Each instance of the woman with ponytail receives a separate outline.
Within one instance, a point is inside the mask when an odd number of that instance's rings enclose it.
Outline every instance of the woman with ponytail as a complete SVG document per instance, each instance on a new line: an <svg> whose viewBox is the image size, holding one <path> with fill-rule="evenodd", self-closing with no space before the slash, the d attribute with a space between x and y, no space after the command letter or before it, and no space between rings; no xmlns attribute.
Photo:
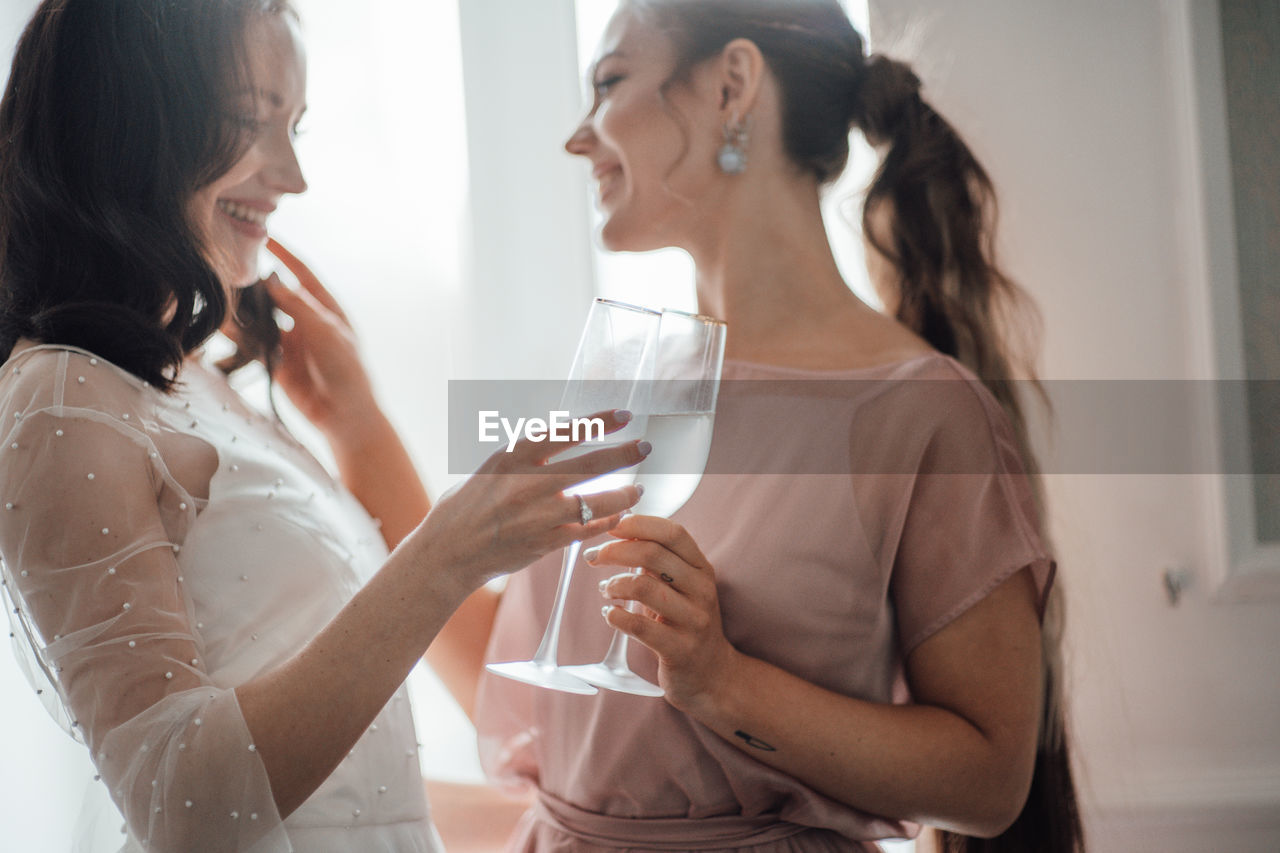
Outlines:
<svg viewBox="0 0 1280 853"><path fill-rule="evenodd" d="M630 664L666 689L665 701L604 692L590 698L535 690L489 676L461 687L465 701L474 689L482 756L493 778L536 786L538 799L511 844L513 850L875 850L875 839L916 835L922 825L941 829L935 844L948 851L1082 851L1061 719L1053 580L1022 411L1009 379L1031 377L1008 340L1021 292L994 262L992 183L958 135L921 95L919 80L905 64L871 55L836 0L624 0L604 35L591 70L594 102L566 149L590 161L603 217L602 242L615 252L681 247L695 260L699 309L729 323L726 380L769 380L764 392L738 391L754 383L725 383L709 465L710 473L673 521L631 515L588 553L607 579L572 592L570 614L604 604L604 619L566 622L560 661L579 664L598 659L614 627L641 643ZM863 217L873 278L887 305L883 313L859 301L839 275L820 215L819 194L845 167L853 130L861 131L882 156ZM512 660L532 651L551 600L555 566L545 560L511 582L498 605L487 658ZM476 598L446 631L447 639L494 613L494 599Z"/></svg>

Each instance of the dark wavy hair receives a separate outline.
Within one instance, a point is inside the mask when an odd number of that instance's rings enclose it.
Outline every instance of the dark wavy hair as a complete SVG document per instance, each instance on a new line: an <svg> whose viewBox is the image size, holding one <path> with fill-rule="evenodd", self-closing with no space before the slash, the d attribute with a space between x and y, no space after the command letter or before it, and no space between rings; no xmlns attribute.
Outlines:
<svg viewBox="0 0 1280 853"><path fill-rule="evenodd" d="M248 121L235 93L247 91L245 33L254 16L292 12L287 0L44 0L20 38L0 110L0 356L7 356L19 338L78 346L102 356L161 389L170 390L180 361L221 326L232 307L187 210L191 197L234 165L250 142ZM238 297L251 332L248 350L275 349L258 315L271 313L252 287Z"/></svg>
<svg viewBox="0 0 1280 853"><path fill-rule="evenodd" d="M907 64L881 55L866 56L864 41L836 0L626 0L626 7L663 31L675 46L676 66L666 86L687 81L692 70L739 37L757 45L781 90L783 144L790 161L824 185L838 177L848 163L850 132L856 128L884 154L866 194L861 225L873 247L892 263L899 297L896 318L938 350L968 366L988 387L1011 419L1027 468L1039 486L1023 410L1011 379L1026 378L1038 389L1031 358L1013 340L1016 319L1033 328L1039 320L1029 296L996 265L994 247L996 196L990 177L952 126L922 97L920 80ZM940 832L941 848L949 853L1003 852L1076 853L1084 849L1060 698L1061 590L1055 587L1045 616L1043 705L1035 770L1028 798L1016 821L998 838L981 839ZM871 217L883 204L889 215L887 235L872 227Z"/></svg>

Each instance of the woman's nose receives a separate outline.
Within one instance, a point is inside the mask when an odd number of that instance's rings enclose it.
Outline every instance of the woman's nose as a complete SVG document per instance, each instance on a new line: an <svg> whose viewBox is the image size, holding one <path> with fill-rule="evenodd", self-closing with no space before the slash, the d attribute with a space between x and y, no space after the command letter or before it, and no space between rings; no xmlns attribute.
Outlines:
<svg viewBox="0 0 1280 853"><path fill-rule="evenodd" d="M583 120L567 140L564 146L566 151L570 154L584 156L588 155L595 138L589 118Z"/></svg>
<svg viewBox="0 0 1280 853"><path fill-rule="evenodd" d="M308 187L291 138L277 143L270 157L270 162L266 171L268 182L276 189L283 193L298 194L304 193Z"/></svg>

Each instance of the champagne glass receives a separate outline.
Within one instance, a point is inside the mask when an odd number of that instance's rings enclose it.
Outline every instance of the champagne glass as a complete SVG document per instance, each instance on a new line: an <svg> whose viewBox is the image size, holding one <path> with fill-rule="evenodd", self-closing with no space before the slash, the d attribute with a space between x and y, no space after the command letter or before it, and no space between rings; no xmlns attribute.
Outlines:
<svg viewBox="0 0 1280 853"><path fill-rule="evenodd" d="M661 314L655 311L597 297L592 303L560 405L574 418L610 409L627 409L633 416L624 428L605 437L610 444L620 444L644 436ZM559 635L571 579L581 548L581 541L574 541L566 548L551 614L538 649L531 660L487 664L488 671L526 683L567 692L588 695L598 692L596 688L563 670L557 663ZM568 495L586 495L619 488L635 481L635 467L614 471L565 490ZM559 455L561 460L599 448L586 442Z"/></svg>
<svg viewBox="0 0 1280 853"><path fill-rule="evenodd" d="M699 483L709 454L726 337L726 323L712 318L668 309L662 312L655 369L656 380L650 399L650 411L645 434L654 449L636 470L636 482L644 486L644 493L632 513L669 517L685 504ZM655 697L663 696L663 689L632 672L627 662L628 636L615 630L609 649L600 663L563 668L568 673L595 686L631 694Z"/></svg>

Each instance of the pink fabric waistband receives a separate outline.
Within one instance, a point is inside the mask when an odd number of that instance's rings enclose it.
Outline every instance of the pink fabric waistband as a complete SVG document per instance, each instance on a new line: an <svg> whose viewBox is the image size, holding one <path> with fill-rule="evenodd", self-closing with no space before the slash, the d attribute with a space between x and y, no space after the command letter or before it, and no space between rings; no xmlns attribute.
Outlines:
<svg viewBox="0 0 1280 853"><path fill-rule="evenodd" d="M544 792L540 792L534 808L535 819L545 822L580 840L607 847L640 847L653 850L670 851L714 850L729 847L749 846L777 841L806 831L810 827L780 821L771 816L751 817L725 816L695 819L687 818L623 818L609 816L583 810Z"/></svg>

